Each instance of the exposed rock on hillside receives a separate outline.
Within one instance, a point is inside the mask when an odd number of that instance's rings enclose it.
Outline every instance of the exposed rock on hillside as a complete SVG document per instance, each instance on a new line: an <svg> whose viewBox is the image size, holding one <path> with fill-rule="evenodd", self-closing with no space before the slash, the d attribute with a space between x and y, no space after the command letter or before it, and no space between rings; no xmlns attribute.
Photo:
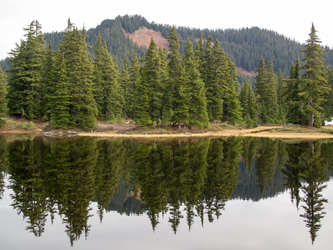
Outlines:
<svg viewBox="0 0 333 250"><path fill-rule="evenodd" d="M138 30L137 30L132 34L127 33L123 28L123 30L124 34L130 38L135 43L140 46L144 46L148 48L151 41L151 37L153 37L155 41L159 48L168 48L168 40L162 36L161 32L158 32L151 29L149 29L145 27L142 27Z"/></svg>

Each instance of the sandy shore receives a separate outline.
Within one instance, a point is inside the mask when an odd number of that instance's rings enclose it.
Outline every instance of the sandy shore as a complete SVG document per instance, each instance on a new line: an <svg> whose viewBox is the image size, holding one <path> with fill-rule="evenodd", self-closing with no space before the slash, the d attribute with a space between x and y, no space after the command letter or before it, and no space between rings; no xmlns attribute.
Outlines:
<svg viewBox="0 0 333 250"><path fill-rule="evenodd" d="M251 129L231 130L225 130L217 132L193 133L185 132L187 133L163 134L154 134L150 133L134 134L136 133L129 134L125 134L117 133L117 131L101 132L85 133L81 133L77 136L101 137L112 138L177 138L200 137L233 137L237 136L248 137L259 137L270 138L293 139L315 139L313 140L322 139L333 139L333 134L318 132L305 132L301 133L287 132L271 132L268 130L279 129L283 128L283 126L262 126L255 128Z"/></svg>

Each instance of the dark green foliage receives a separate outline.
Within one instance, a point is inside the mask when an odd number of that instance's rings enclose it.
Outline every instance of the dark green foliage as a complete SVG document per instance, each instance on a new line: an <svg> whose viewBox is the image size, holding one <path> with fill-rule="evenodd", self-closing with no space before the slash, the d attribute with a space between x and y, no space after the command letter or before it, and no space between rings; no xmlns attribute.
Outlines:
<svg viewBox="0 0 333 250"><path fill-rule="evenodd" d="M1 118L2 117L6 114L7 110L7 83L4 72L3 72L1 68L0 67L0 126L1 128L4 124L4 122Z"/></svg>
<svg viewBox="0 0 333 250"><path fill-rule="evenodd" d="M186 42L188 35L195 46L201 34L203 35L203 40L207 39L209 35L212 35L214 40L217 39L223 44L223 48L237 66L249 71L254 71L260 58L263 57L266 62L273 59L274 63L274 71L277 72L280 68L284 76L289 75L289 70L290 62L295 60L299 55L299 51L303 49L303 45L291 39L277 33L273 31L256 27L238 29L212 30L205 29L203 30L184 27L178 27L177 32L179 37L182 42L180 46L180 52L184 53L186 49ZM126 15L117 17L113 20L105 20L95 28L88 30L87 44L92 47L89 51L94 55L95 43L99 31L104 41L106 41L109 52L117 58L117 62L121 67L125 55L131 60L132 54L134 50L139 58L144 58L147 48L138 46L125 36L123 30L129 33L132 33L142 27L145 27L160 32L166 39L173 26L159 24L152 22L148 22L144 17L136 15L130 16ZM55 50L58 44L63 40L63 32L45 33L46 42L50 40ZM333 51L327 46L324 48L326 55L324 56L326 65L333 65ZM7 59L0 61L3 70L7 70L10 66Z"/></svg>
<svg viewBox="0 0 333 250"><path fill-rule="evenodd" d="M204 60L202 71L202 77L205 83L207 103L207 108L208 116L210 121L223 121L223 88L225 84L226 78L226 63L223 50L219 47L220 44L217 40L213 47L213 40L212 36L209 36L204 46L203 54Z"/></svg>
<svg viewBox="0 0 333 250"><path fill-rule="evenodd" d="M142 127L148 126L151 125L151 122L149 114L149 83L145 80L147 79L146 74L145 68L141 68L140 71L140 78L138 82L137 83L135 94L134 104L133 109L134 113L134 117L133 117L136 123Z"/></svg>
<svg viewBox="0 0 333 250"><path fill-rule="evenodd" d="M139 81L140 77L140 67L138 59L135 53L133 51L133 55L129 66L129 82L128 86L125 90L124 97L125 101L126 113L129 118L134 118L134 103L137 85Z"/></svg>
<svg viewBox="0 0 333 250"><path fill-rule="evenodd" d="M135 119L141 126L145 126L151 124L155 125L155 126L159 124L161 120L162 100L162 88L163 90L161 79L161 58L158 51L157 46L155 42L152 37L150 45L146 54L144 64L141 68L140 73L140 80L136 90L136 104L134 116L137 118Z"/></svg>
<svg viewBox="0 0 333 250"><path fill-rule="evenodd" d="M9 82L8 99L8 103L9 113L12 115L20 115L29 119L33 119L41 117L42 113L41 103L42 95L42 71L45 54L45 45L44 36L42 33L40 24L36 19L24 30L27 32L26 36L26 40L22 40L20 45L17 45L16 49L12 51L12 68L8 71L9 75L8 84Z"/></svg>
<svg viewBox="0 0 333 250"><path fill-rule="evenodd" d="M130 117L130 111L129 94L131 85L130 84L129 64L128 58L126 56L124 59L123 66L121 69L119 76L119 83L121 91L121 95L123 98L123 111L122 113L128 117Z"/></svg>
<svg viewBox="0 0 333 250"><path fill-rule="evenodd" d="M290 69L290 75L289 79L284 80L285 84L283 88L282 97L285 107L286 113L286 118L288 123L301 124L307 124L307 119L306 115L303 109L304 104L301 99L300 93L302 86L302 81L299 74L300 68L300 64L298 58L294 67L293 62Z"/></svg>
<svg viewBox="0 0 333 250"><path fill-rule="evenodd" d="M333 113L333 72L332 68L328 68L330 69L327 72L327 82L329 86L330 90L328 94L326 96L326 101L324 105L323 118L330 121L332 119Z"/></svg>
<svg viewBox="0 0 333 250"><path fill-rule="evenodd" d="M87 56L87 45L85 42L86 33L83 29L81 33L69 20L65 33L64 38L60 47L60 52L63 56L65 65L65 73L68 83L68 93L70 97L70 102L68 107L66 103L60 104L60 105L67 109L69 108L70 114L70 121L68 126L77 126L85 129L95 126L97 110L93 94L93 67L91 62Z"/></svg>
<svg viewBox="0 0 333 250"><path fill-rule="evenodd" d="M235 66L229 58L226 58L228 65L227 70L228 68L228 73L226 79L227 79L226 84L224 88L224 99L223 103L224 105L223 109L224 113L224 120L226 120L231 124L241 124L243 119L242 118L242 109L241 104L239 100L239 85L237 81L237 77L236 68Z"/></svg>
<svg viewBox="0 0 333 250"><path fill-rule="evenodd" d="M201 79L200 74L198 67L198 63L196 60L193 50L193 46L190 40L188 39L186 48L186 52L184 56L184 61L186 78L188 90L187 94L189 97L189 115L187 124L189 127L196 126L200 128L207 127L209 126L209 121L207 111L207 103L205 93L205 86L203 80Z"/></svg>
<svg viewBox="0 0 333 250"><path fill-rule="evenodd" d="M95 99L98 110L98 114L99 118L105 118L111 121L113 121L120 118L122 114L124 101L123 98L123 92L120 85L118 81L119 76L117 75L119 74L114 61L110 54L107 52L106 44L102 45L101 36L99 33L96 43L96 51L94 63L94 93Z"/></svg>
<svg viewBox="0 0 333 250"><path fill-rule="evenodd" d="M70 83L68 78L66 69L65 60L63 54L58 50L55 57L55 61L52 74L54 78L54 87L51 92L51 104L52 102L50 118L52 126L57 127L63 128L74 127L75 125L70 113L71 102L71 98L70 91L71 90Z"/></svg>
<svg viewBox="0 0 333 250"><path fill-rule="evenodd" d="M257 121L257 106L256 101L253 90L247 80L246 78L245 81L241 89L239 98L241 103L242 109L243 118L245 125L249 128L257 127L258 126Z"/></svg>
<svg viewBox="0 0 333 250"><path fill-rule="evenodd" d="M54 93L56 89L55 88L56 81L55 76L56 72L54 71L54 67L60 66L55 64L54 60L54 52L53 52L51 43L50 42L48 48L46 52L45 61L43 67L43 85L42 92L43 94L41 104L43 112L44 113L47 120L47 121L51 121L51 116L53 103ZM60 60L60 58L57 59ZM58 63L60 62L59 60Z"/></svg>
<svg viewBox="0 0 333 250"><path fill-rule="evenodd" d="M256 97L258 101L258 111L259 121L263 123L277 123L277 113L278 109L277 100L277 79L274 73L272 59L269 63L267 69L263 58L261 58L257 69L256 68L257 73L255 87L255 91Z"/></svg>
<svg viewBox="0 0 333 250"><path fill-rule="evenodd" d="M320 45L321 42L318 37L314 26L312 23L311 31L309 35L311 37L307 40L307 44L305 45L305 49L300 52L304 52L304 58L303 60L305 63L302 68L305 72L302 78L302 88L299 94L304 102L304 109L308 116L309 125L310 127L317 126L315 127L321 126L321 112L323 109L322 105L325 101L325 97L329 92L330 90L325 77L325 72L324 57L323 59L324 52Z"/></svg>

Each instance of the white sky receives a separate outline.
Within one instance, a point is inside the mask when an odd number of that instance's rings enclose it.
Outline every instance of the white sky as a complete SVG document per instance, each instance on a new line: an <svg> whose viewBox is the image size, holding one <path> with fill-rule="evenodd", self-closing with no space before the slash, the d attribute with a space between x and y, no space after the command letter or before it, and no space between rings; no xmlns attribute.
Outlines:
<svg viewBox="0 0 333 250"><path fill-rule="evenodd" d="M30 24L32 20L37 19L42 25L42 32L61 31L66 28L68 18L80 28L84 25L86 29L93 28L106 19L113 19L119 15L142 15L149 21L165 24L198 28L218 29L251 27L255 26L272 30L303 43L307 40L312 21L313 22L323 45L333 46L332 9L332 0L282 0L278 1L256 0L230 0L226 1L220 0L191 1L171 0L162 1L154 0L57 0L50 1L44 0L0 0L0 59L4 59L8 54L23 37L24 33L23 28Z"/></svg>

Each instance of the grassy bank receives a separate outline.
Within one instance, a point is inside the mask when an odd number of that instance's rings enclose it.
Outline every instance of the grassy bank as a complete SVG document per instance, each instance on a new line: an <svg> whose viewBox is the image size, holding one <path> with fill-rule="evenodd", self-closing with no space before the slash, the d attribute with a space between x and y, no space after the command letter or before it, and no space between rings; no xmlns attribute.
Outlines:
<svg viewBox="0 0 333 250"><path fill-rule="evenodd" d="M140 128L131 121L122 121L118 123L108 123L104 121L98 121L96 129L85 132L79 131L78 136L100 137L111 138L161 138L212 137L228 137L232 136L255 137L265 137L270 138L315 140L318 139L333 139L333 126L325 126L322 128L309 128L305 126L295 125L270 125L260 126L256 128L248 129L241 126L235 126L224 123L211 123L209 128L202 129L194 128L190 129L185 127L180 130L175 127L171 126L152 128ZM28 121L22 118L6 117L6 123L4 127L0 129L0 134L43 134L43 131L50 130L42 120ZM66 130L54 130L58 131L66 133Z"/></svg>

